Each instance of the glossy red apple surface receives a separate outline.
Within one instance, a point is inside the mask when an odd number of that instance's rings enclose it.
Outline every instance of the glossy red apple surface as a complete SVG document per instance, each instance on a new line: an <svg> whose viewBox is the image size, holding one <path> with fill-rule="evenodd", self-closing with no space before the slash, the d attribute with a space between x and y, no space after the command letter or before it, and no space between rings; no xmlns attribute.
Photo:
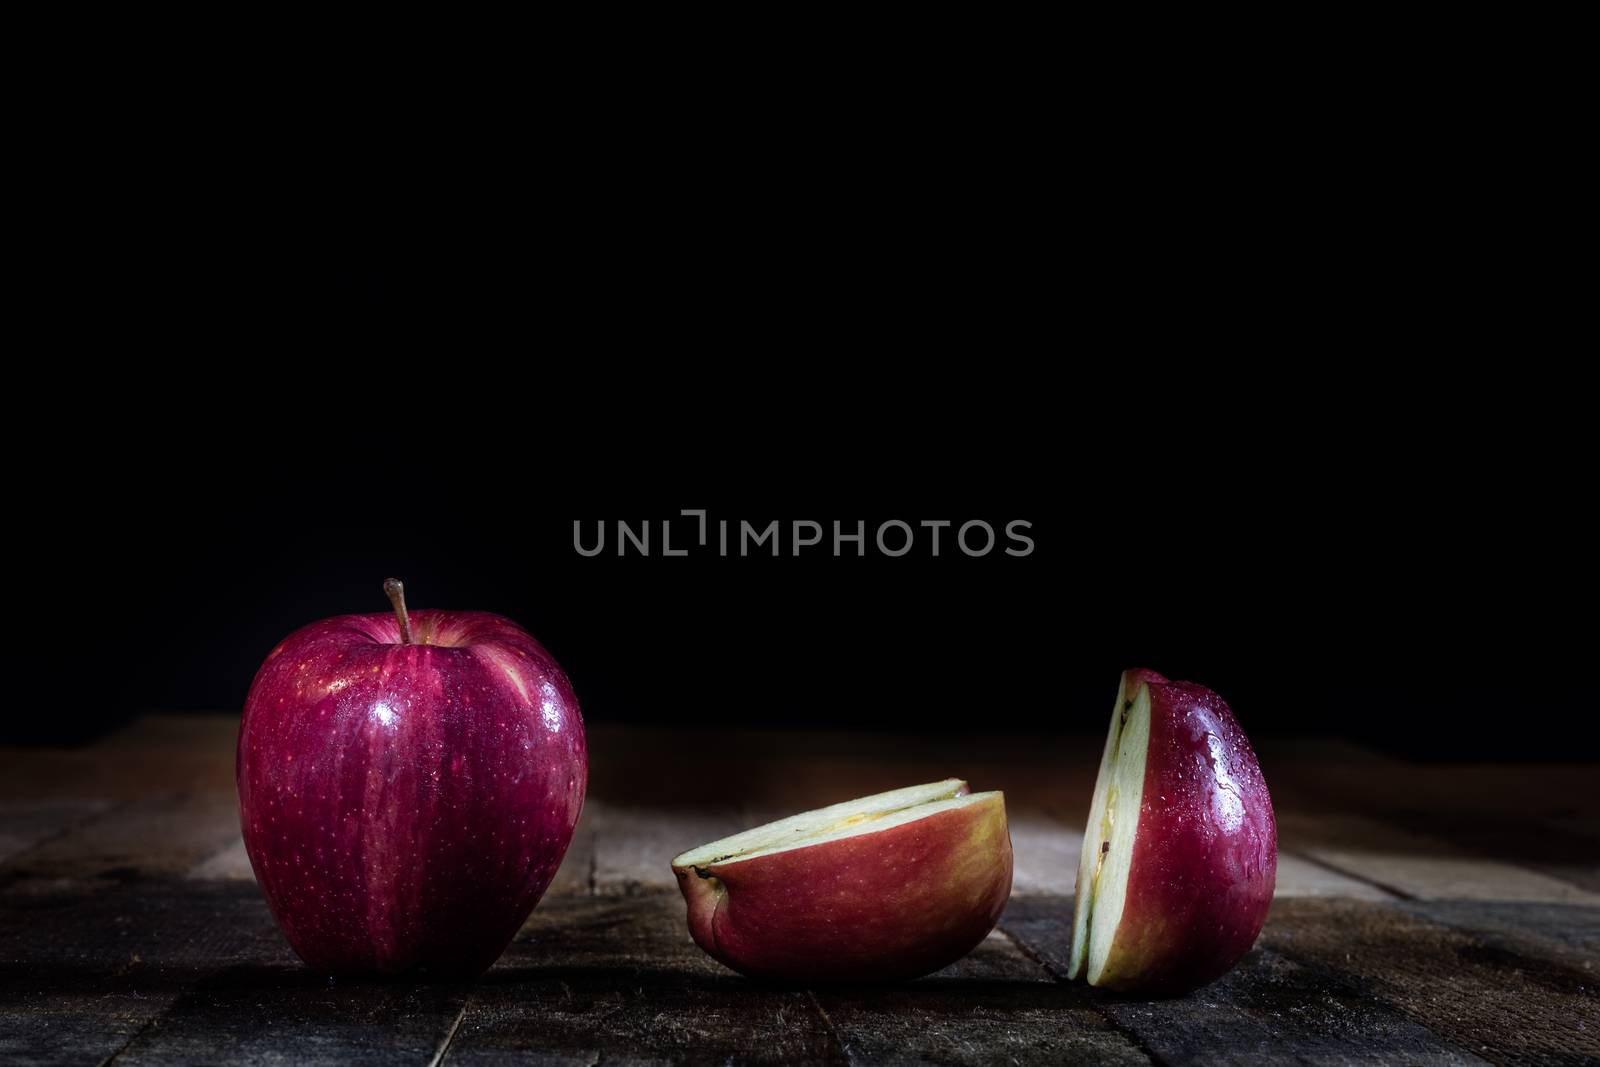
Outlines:
<svg viewBox="0 0 1600 1067"><path fill-rule="evenodd" d="M1092 804L1079 868L1069 977L1085 977L1091 984L1128 992L1169 995L1193 989L1222 975L1250 949L1263 925L1273 897L1277 856L1275 814L1254 750L1227 705L1218 695L1195 683L1170 681L1153 671L1136 669L1123 675Z"/></svg>
<svg viewBox="0 0 1600 1067"><path fill-rule="evenodd" d="M393 974L417 969L458 977L482 972L500 955L552 880L570 841L583 804L587 774L586 742L579 707L568 679L544 647L509 619L483 612L422 611L406 614L399 600L396 613L342 616L307 625L280 642L260 667L246 701L236 757L243 837L256 875L273 915L298 954L317 972Z"/></svg>
<svg viewBox="0 0 1600 1067"><path fill-rule="evenodd" d="M687 904L689 929L695 942L715 959L747 976L797 982L860 983L907 980L936 971L968 954L992 930L1008 898L1012 876L1012 854L1002 793L969 794L965 782L952 779L863 798L781 820L686 852L673 860L673 868Z"/></svg>

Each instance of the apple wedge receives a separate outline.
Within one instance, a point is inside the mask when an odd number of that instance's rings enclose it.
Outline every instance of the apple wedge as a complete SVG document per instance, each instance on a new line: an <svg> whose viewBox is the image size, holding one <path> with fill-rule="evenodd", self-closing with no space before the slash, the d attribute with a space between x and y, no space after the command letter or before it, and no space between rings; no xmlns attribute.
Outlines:
<svg viewBox="0 0 1600 1067"><path fill-rule="evenodd" d="M965 781L950 779L883 793L793 816L681 853L671 864L687 904L689 929L695 942L712 957L745 976L799 982L859 983L909 980L935 971L963 957L992 930L1008 898L1012 876L1012 851L1001 792L969 793Z"/></svg>
<svg viewBox="0 0 1600 1067"><path fill-rule="evenodd" d="M1117 991L1172 995L1196 988L1224 974L1250 949L1265 920L1275 885L1276 827L1271 799L1252 747L1223 699L1194 683L1170 681L1148 669L1123 674L1091 805L1078 872L1068 976Z"/></svg>

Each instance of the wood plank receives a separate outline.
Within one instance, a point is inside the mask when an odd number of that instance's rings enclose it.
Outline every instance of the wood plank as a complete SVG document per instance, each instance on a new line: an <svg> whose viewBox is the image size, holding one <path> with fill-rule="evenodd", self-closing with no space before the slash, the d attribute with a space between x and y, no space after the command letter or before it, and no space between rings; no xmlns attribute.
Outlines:
<svg viewBox="0 0 1600 1067"><path fill-rule="evenodd" d="M83 822L108 810L112 803L104 800L69 799L65 800L15 801L0 802L0 863L25 850L62 833Z"/></svg>
<svg viewBox="0 0 1600 1067"><path fill-rule="evenodd" d="M237 808L231 794L209 793L153 797L126 803L75 826L70 831L15 854L0 869L8 885L29 881L46 883L67 880L118 882L140 877L181 876L228 847L239 835Z"/></svg>
<svg viewBox="0 0 1600 1067"><path fill-rule="evenodd" d="M1389 901L1400 899L1392 892L1290 852L1280 850L1278 857L1277 877L1274 899L1302 897L1341 897L1378 901Z"/></svg>
<svg viewBox="0 0 1600 1067"><path fill-rule="evenodd" d="M1390 813L1385 820L1410 832L1448 842L1468 853L1492 859L1544 874L1593 893L1600 893L1600 838L1552 824L1530 826L1528 818L1504 813L1464 812L1428 812L1411 810Z"/></svg>
<svg viewBox="0 0 1600 1067"><path fill-rule="evenodd" d="M158 716L88 749L0 754L0 1054L1 1062L241 1062L361 1062L382 1059L484 1063L750 1059L775 1062L986 1061L1249 1062L1290 1057L1313 1062L1588 1062L1600 1059L1594 990L1600 934L1593 769L1423 767L1310 745L1263 749L1283 828L1278 900L1260 945L1232 975L1188 997L1145 1004L1050 980L1063 972L1079 829L1065 813L1086 805L1099 741L1076 753L1058 738L1031 751L1016 739L898 739L854 734L709 737L709 754L668 732L600 731L591 803L555 883L505 958L474 990L414 983L323 985L295 961L249 880L232 790L233 721ZM942 974L892 989L806 991L751 983L723 969L690 942L668 862L678 851L777 816L953 772L1007 791L1017 865L1013 897L998 935ZM662 775L672 763L650 737L727 768L713 779Z"/></svg>
<svg viewBox="0 0 1600 1067"><path fill-rule="evenodd" d="M105 892L91 892L81 887L30 900L27 907L12 906L0 912L0 1061L10 1064L95 1064L114 1054L192 986L241 959L276 960L286 966L294 961L254 888L215 884L151 884L124 885Z"/></svg>
<svg viewBox="0 0 1600 1067"><path fill-rule="evenodd" d="M852 1063L1031 1064L1080 1063L1147 1065L1151 1059L1095 1010L1085 989L1056 982L1046 970L1022 952L1012 939L996 931L965 959L935 975L907 984L865 990L837 989L816 991L816 1000L845 1047Z"/></svg>
<svg viewBox="0 0 1600 1067"><path fill-rule="evenodd" d="M1539 957L1591 975L1600 983L1600 908L1579 905L1464 901L1409 901L1395 905L1403 911L1467 932L1492 947L1501 947L1518 955Z"/></svg>
<svg viewBox="0 0 1600 1067"><path fill-rule="evenodd" d="M254 882L254 873L242 837L235 833L234 838L220 850L203 860L186 873L186 877L192 880L214 880Z"/></svg>
<svg viewBox="0 0 1600 1067"><path fill-rule="evenodd" d="M450 1065L541 1064L592 1064L598 1062L721 1062L846 1064L844 1050L806 992L748 982L708 958L688 938L682 900L664 893L629 897L557 897L546 900L509 950L477 987L443 1062Z"/></svg>
<svg viewBox="0 0 1600 1067"><path fill-rule="evenodd" d="M93 799L130 800L177 792L231 792L235 790L234 761L238 714L225 715L148 716L85 747L66 749L38 748L0 748L0 800Z"/></svg>
<svg viewBox="0 0 1600 1067"><path fill-rule="evenodd" d="M738 831L745 827L732 808L648 808L608 804L598 801L588 802L593 808L593 892L602 895L629 895L654 892L677 892L677 882L671 870L671 859L679 853Z"/></svg>
<svg viewBox="0 0 1600 1067"><path fill-rule="evenodd" d="M364 981L332 982L309 971L296 960L237 966L201 981L195 989L177 998L154 1025L139 1032L114 1061L117 1067L226 1063L262 1067L322 1067L430 1063L443 1048L461 1016L470 988L465 985Z"/></svg>
<svg viewBox="0 0 1600 1067"><path fill-rule="evenodd" d="M602 805L591 797L586 802L568 849L546 895L590 895L593 891L594 867L594 842L595 828Z"/></svg>
<svg viewBox="0 0 1600 1067"><path fill-rule="evenodd" d="M1412 832L1394 824L1363 816L1288 812L1279 815L1280 848L1308 856L1329 867L1411 897L1425 900L1463 899L1600 904L1600 895L1548 874L1468 852L1448 842Z"/></svg>
<svg viewBox="0 0 1600 1067"><path fill-rule="evenodd" d="M1332 1064L1474 1064L1482 1062L1466 1048L1444 1040L1397 1009L1373 999L1365 988L1334 967L1294 961L1279 952L1257 947L1234 970L1212 985L1183 997L1157 1001L1114 997L1077 985L1087 999L1160 1061L1226 1064L1257 1064L1267 1062L1308 1062ZM1057 977L1065 979L1071 932L1071 900L1036 897L1011 900L1000 926ZM1321 902L1300 901L1314 915Z"/></svg>
<svg viewBox="0 0 1600 1067"><path fill-rule="evenodd" d="M1082 830L1070 826L1042 810L1031 808L1012 809L1008 808L1008 822L1013 849L1014 864L1012 895L1053 895L1070 894L1075 886L1079 854L1082 844Z"/></svg>
<svg viewBox="0 0 1600 1067"><path fill-rule="evenodd" d="M1563 1064L1600 1061L1600 999L1594 995L1594 972L1543 957L1529 942L1509 946L1396 908L1355 901L1300 901L1276 902L1261 945L1305 965L1350 975L1368 992L1451 1043L1496 1062Z"/></svg>

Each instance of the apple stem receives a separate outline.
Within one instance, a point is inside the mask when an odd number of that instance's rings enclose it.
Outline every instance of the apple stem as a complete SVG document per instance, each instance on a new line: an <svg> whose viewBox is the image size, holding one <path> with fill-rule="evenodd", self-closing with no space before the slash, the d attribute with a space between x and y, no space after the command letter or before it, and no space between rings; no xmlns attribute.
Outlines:
<svg viewBox="0 0 1600 1067"><path fill-rule="evenodd" d="M383 588L393 608L399 624L401 643L409 645L413 643L413 638L404 597L404 589L403 584L399 579L389 578L384 581Z"/></svg>

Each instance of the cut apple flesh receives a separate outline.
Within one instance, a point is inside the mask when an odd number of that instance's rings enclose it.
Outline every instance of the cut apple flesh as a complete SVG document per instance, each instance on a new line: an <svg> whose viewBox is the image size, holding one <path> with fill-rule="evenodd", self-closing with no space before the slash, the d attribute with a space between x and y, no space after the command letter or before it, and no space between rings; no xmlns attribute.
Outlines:
<svg viewBox="0 0 1600 1067"><path fill-rule="evenodd" d="M966 782L956 778L895 790L811 811L754 828L682 853L671 862L675 868L700 868L745 860L881 830L977 802L997 794L991 793L968 794Z"/></svg>
<svg viewBox="0 0 1600 1067"><path fill-rule="evenodd" d="M1148 685L1141 683L1130 693L1127 676L1123 676L1097 777L1082 848L1075 895L1073 937L1069 957L1068 978L1086 977L1090 984L1098 984L1122 916L1141 806L1150 729L1150 697Z"/></svg>

